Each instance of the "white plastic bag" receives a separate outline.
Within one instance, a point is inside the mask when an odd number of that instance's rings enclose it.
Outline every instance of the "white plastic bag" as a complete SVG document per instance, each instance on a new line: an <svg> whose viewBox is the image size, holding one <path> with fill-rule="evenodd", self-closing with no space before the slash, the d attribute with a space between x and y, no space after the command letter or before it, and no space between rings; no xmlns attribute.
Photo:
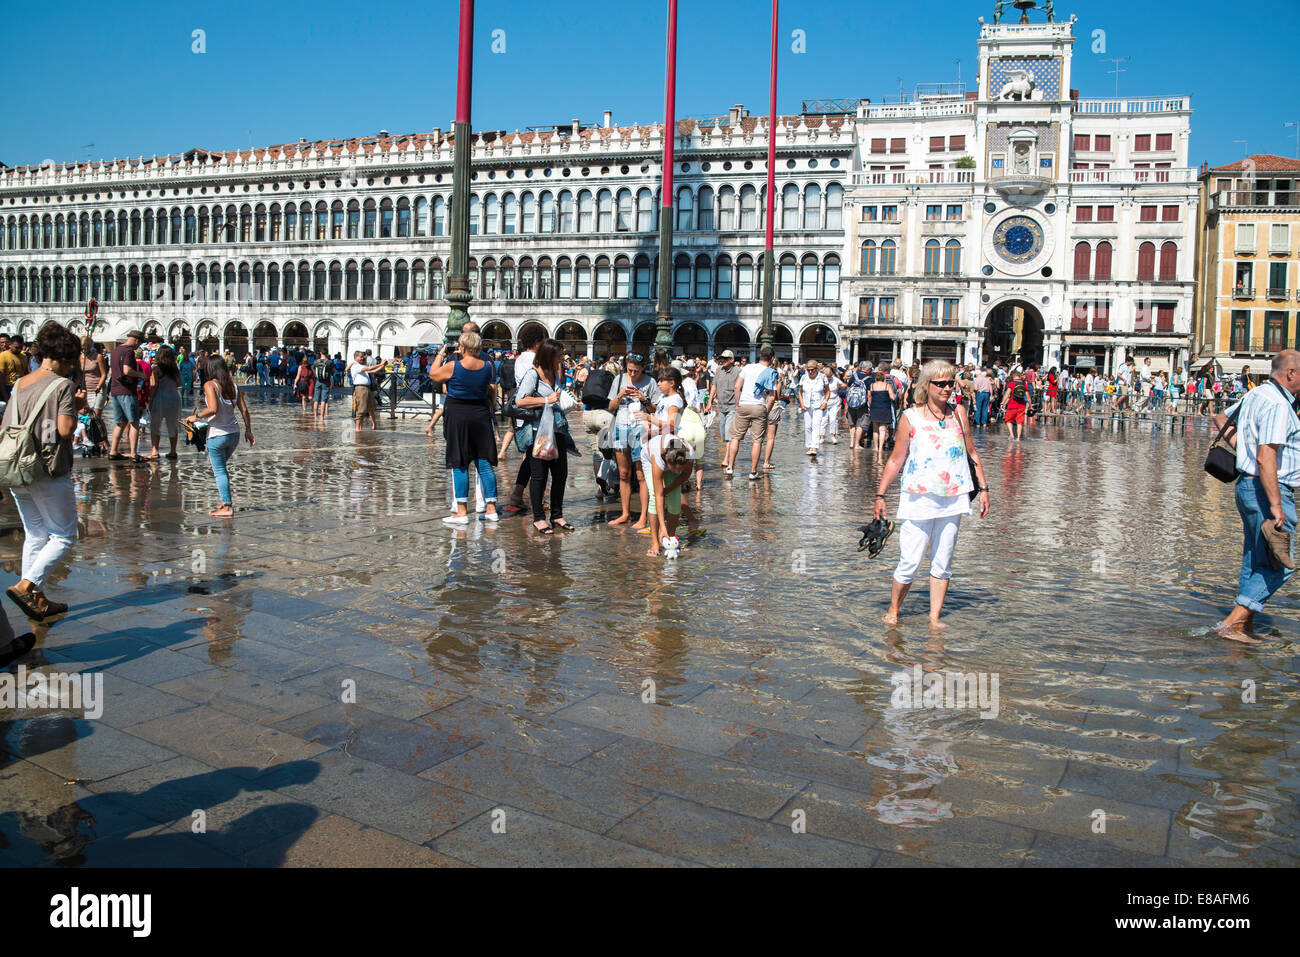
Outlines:
<svg viewBox="0 0 1300 957"><path fill-rule="evenodd" d="M536 428L532 452L534 458L542 460L552 460L558 458L558 451L556 440L554 414L549 405L543 408L543 414Z"/></svg>

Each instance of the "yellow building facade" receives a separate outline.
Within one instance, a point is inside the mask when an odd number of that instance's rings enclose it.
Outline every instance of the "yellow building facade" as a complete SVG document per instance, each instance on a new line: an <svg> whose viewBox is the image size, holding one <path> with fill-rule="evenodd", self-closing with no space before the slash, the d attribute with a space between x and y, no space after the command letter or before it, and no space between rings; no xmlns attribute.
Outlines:
<svg viewBox="0 0 1300 957"><path fill-rule="evenodd" d="M1227 372L1239 372L1244 365L1254 372L1265 372L1274 354L1284 348L1300 348L1300 160L1271 155L1256 155L1217 169L1203 168L1200 174L1200 225L1197 243L1196 325L1193 349L1200 365L1213 357Z"/></svg>

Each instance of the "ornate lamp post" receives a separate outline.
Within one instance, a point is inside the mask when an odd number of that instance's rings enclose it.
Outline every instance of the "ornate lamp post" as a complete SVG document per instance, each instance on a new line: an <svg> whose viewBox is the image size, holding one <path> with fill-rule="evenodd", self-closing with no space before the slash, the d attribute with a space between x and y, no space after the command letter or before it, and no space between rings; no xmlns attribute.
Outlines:
<svg viewBox="0 0 1300 957"><path fill-rule="evenodd" d="M677 0L668 0L666 92L659 252L658 289L655 344L657 348L670 348L672 340L672 312L671 305L672 285L672 229L675 204L673 190L675 125L675 92Z"/></svg>
<svg viewBox="0 0 1300 957"><path fill-rule="evenodd" d="M762 288L763 292L760 346L769 347L773 344L772 315L774 272L774 215L776 202L775 185L775 175L776 111L778 46L779 0L772 0L772 25L769 122L768 126L767 195L765 214L765 251L763 261Z"/></svg>
<svg viewBox="0 0 1300 957"><path fill-rule="evenodd" d="M469 306L473 296L468 280L471 115L472 89L474 0L461 0L457 105L453 134L453 178L451 244L447 299L451 305L445 334L448 347L453 347L459 338L463 324L469 317Z"/></svg>

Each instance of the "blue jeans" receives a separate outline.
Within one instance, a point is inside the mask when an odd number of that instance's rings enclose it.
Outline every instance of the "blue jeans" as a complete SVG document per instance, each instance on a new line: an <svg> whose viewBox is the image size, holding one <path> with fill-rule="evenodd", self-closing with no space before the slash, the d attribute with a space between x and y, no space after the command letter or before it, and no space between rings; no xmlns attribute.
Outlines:
<svg viewBox="0 0 1300 957"><path fill-rule="evenodd" d="M206 447L222 504L227 505L232 504L227 463L238 444L240 437L238 432L225 435L207 437Z"/></svg>
<svg viewBox="0 0 1300 957"><path fill-rule="evenodd" d="M485 459L480 459L475 461L475 467L482 489L485 502L495 502L497 498L497 489L495 472L491 462ZM469 488L468 479L468 468L463 469L453 468L452 473L454 497L458 503L466 503L468 499Z"/></svg>
<svg viewBox="0 0 1300 957"><path fill-rule="evenodd" d="M1235 603L1255 612L1261 611L1268 598L1295 573L1289 569L1274 570L1269 562L1267 546L1261 532L1264 523L1272 521L1269 503L1263 484L1258 478L1243 475L1236 483L1236 503L1243 522L1244 535L1242 564ZM1297 522L1294 496L1287 486L1279 485L1281 504L1285 519L1285 529L1294 534Z"/></svg>
<svg viewBox="0 0 1300 957"><path fill-rule="evenodd" d="M975 424L981 426L986 426L988 422L991 393L987 392L976 392L975 417Z"/></svg>

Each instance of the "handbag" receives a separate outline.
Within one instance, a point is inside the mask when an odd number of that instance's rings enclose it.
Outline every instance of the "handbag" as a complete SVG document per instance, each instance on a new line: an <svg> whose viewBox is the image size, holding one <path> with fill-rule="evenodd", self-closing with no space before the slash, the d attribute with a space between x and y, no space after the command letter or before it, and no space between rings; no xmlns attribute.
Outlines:
<svg viewBox="0 0 1300 957"><path fill-rule="evenodd" d="M1239 472L1237 467L1235 450L1225 437L1230 429L1235 430L1235 425L1240 413L1240 407L1224 424L1208 450L1204 464L1205 471L1223 483L1232 483L1237 479Z"/></svg>

